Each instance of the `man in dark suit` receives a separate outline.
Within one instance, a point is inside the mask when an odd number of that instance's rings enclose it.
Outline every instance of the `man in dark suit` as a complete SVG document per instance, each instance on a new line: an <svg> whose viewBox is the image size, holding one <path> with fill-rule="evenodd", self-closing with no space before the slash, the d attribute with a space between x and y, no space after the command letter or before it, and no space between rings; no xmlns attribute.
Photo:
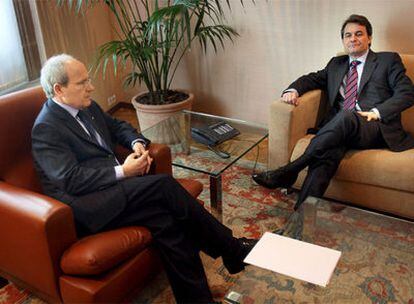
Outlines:
<svg viewBox="0 0 414 304"><path fill-rule="evenodd" d="M286 187L292 186L301 170L308 166L308 173L304 182L296 203L295 210L309 195L320 197L324 194L345 153L349 149L359 149L388 148L393 151L403 151L414 147L414 139L403 130L401 123L401 112L411 106L414 101L414 88L410 79L406 76L404 67L398 54L389 52L376 53L370 50L372 35L372 26L365 16L351 15L343 24L341 31L341 36L347 55L332 58L324 69L301 77L294 82L283 92L282 101L296 106L300 103L298 97L307 92L314 89L326 90L330 107L320 129L312 140L302 156L290 163L276 170L253 175L253 179L259 184L269 188Z"/></svg>
<svg viewBox="0 0 414 304"><path fill-rule="evenodd" d="M91 94L94 89L85 66L79 61L68 55L62 54L49 59L42 68L41 77L41 84L48 98L37 118L32 129L32 149L36 167L45 193L67 204L72 208L79 233L86 234L131 225L140 225L149 228L159 251L177 302L205 303L213 301L199 255L200 249L215 258L222 256L224 264L230 273L236 273L244 269L243 260L254 244L254 240L243 238L237 239L232 236L232 231L220 223L209 213L174 179L168 175L147 175L152 161L146 148L151 143L125 122L113 118L102 111L98 104L91 100ZM123 163L119 163L113 151L117 143L133 150Z"/></svg>

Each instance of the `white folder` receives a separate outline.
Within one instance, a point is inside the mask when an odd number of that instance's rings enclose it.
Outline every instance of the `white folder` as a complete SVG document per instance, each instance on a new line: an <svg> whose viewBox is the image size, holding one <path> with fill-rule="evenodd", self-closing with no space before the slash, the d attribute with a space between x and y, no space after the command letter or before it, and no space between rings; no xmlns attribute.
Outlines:
<svg viewBox="0 0 414 304"><path fill-rule="evenodd" d="M329 281L341 255L340 251L308 243L271 233L266 232L245 259L244 262L250 264L311 283L326 287Z"/></svg>

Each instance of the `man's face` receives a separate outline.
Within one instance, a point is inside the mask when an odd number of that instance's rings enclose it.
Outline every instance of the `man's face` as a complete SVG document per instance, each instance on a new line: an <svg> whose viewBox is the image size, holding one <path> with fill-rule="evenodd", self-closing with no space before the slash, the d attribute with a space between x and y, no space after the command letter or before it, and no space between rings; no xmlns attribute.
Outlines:
<svg viewBox="0 0 414 304"><path fill-rule="evenodd" d="M371 37L367 33L365 26L360 25L356 23L348 23L345 27L344 31L343 40L343 44L348 54L352 57L356 58L362 55L369 49L369 45L371 42Z"/></svg>
<svg viewBox="0 0 414 304"><path fill-rule="evenodd" d="M68 82L66 85L58 84L54 85L55 94L55 98L59 101L63 103L78 109L82 109L88 107L91 103L90 94L94 91L94 86L91 84L87 69L84 64L76 60L71 60L66 63L65 66L68 78Z"/></svg>

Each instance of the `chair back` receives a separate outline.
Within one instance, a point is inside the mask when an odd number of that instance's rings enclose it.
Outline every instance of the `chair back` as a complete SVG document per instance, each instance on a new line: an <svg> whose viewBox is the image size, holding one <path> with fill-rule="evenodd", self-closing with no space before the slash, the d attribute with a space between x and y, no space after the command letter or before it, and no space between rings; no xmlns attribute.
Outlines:
<svg viewBox="0 0 414 304"><path fill-rule="evenodd" d="M414 136L414 106L413 106L403 112L402 113L402 123L404 130L405 130L413 136ZM404 65L406 69L406 73L408 77L410 77L414 84L414 55L410 55L402 54L401 57Z"/></svg>
<svg viewBox="0 0 414 304"><path fill-rule="evenodd" d="M39 86L6 95L0 97L0 180L13 185L37 192L42 192L39 180L35 171L33 161L31 150L31 130L34 122L46 98L44 93L40 86Z"/></svg>

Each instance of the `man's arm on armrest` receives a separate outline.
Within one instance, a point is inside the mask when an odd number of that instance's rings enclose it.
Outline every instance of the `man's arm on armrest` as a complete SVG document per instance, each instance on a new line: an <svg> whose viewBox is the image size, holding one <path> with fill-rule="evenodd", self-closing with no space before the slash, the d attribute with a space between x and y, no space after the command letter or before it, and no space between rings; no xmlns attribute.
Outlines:
<svg viewBox="0 0 414 304"><path fill-rule="evenodd" d="M286 164L290 159L294 147L299 139L306 135L306 131L310 128L315 127L318 112L321 99L321 90L313 90L299 97L300 101L298 106L287 104L279 99L275 101L271 104L269 127L269 168L277 168Z"/></svg>

